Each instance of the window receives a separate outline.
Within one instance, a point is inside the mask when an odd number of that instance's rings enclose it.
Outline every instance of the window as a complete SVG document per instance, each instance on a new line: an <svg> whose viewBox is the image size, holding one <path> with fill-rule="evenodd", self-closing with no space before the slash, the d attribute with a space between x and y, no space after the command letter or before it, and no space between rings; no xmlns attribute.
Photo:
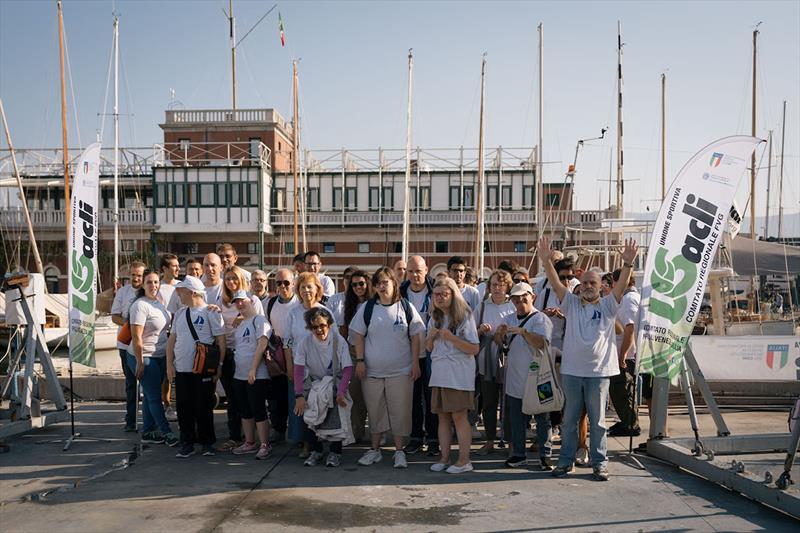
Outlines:
<svg viewBox="0 0 800 533"><path fill-rule="evenodd" d="M449 242L447 241L436 241L435 244L435 253L442 254L450 253L449 252Z"/></svg>
<svg viewBox="0 0 800 533"><path fill-rule="evenodd" d="M166 191L170 184L161 183L156 185L155 190L155 197L156 207L166 207L167 205L166 201L167 196Z"/></svg>
<svg viewBox="0 0 800 533"><path fill-rule="evenodd" d="M342 207L342 189L337 187L333 189L333 210L340 210Z"/></svg>
<svg viewBox="0 0 800 533"><path fill-rule="evenodd" d="M293 255L295 254L294 247L294 243L292 242L284 242L284 254L287 255Z"/></svg>
<svg viewBox="0 0 800 533"><path fill-rule="evenodd" d="M199 183L188 183L187 186L187 205L190 207L199 207Z"/></svg>
<svg viewBox="0 0 800 533"><path fill-rule="evenodd" d="M274 210L280 211L284 211L286 208L285 189L281 189L273 188L272 191L272 196L271 203Z"/></svg>
<svg viewBox="0 0 800 533"><path fill-rule="evenodd" d="M393 189L390 187L385 187L381 188L377 187L369 187L369 210L376 211L380 208L384 210L393 210ZM382 191L382 199L379 198L379 191ZM383 200L381 204L379 204L379 200Z"/></svg>
<svg viewBox="0 0 800 533"><path fill-rule="evenodd" d="M534 207L534 185L523 185L522 189L523 195L523 202L522 208L530 208Z"/></svg>
<svg viewBox="0 0 800 533"><path fill-rule="evenodd" d="M384 187L382 192L383 196L383 210L394 210L393 192L393 188L389 187Z"/></svg>
<svg viewBox="0 0 800 533"><path fill-rule="evenodd" d="M449 191L449 208L452 210L456 210L460 209L461 205L460 198L460 186L450 186Z"/></svg>
<svg viewBox="0 0 800 533"><path fill-rule="evenodd" d="M462 204L465 209L473 209L475 204L474 201L474 190L472 186L464 187L463 204Z"/></svg>
<svg viewBox="0 0 800 533"><path fill-rule="evenodd" d="M250 158L254 160L258 160L260 156L260 150L261 138L259 137L249 138L249 154Z"/></svg>
<svg viewBox="0 0 800 533"><path fill-rule="evenodd" d="M548 193L545 197L545 206L550 207L560 207L560 193Z"/></svg>
<svg viewBox="0 0 800 533"><path fill-rule="evenodd" d="M125 240L121 240L121 247L123 252L132 252L136 251L135 240L129 239L123 239Z"/></svg>
<svg viewBox="0 0 800 533"><path fill-rule="evenodd" d="M48 288L48 291L52 294L59 292L59 271L54 267L48 267L44 273L45 278L45 282Z"/></svg>
<svg viewBox="0 0 800 533"><path fill-rule="evenodd" d="M259 206L258 183L246 183L245 186L247 187L248 195L248 207L255 207Z"/></svg>
<svg viewBox="0 0 800 533"><path fill-rule="evenodd" d="M198 252L198 243L185 243L185 253L188 254L197 254Z"/></svg>
<svg viewBox="0 0 800 533"><path fill-rule="evenodd" d="M485 241L483 247L484 253L490 253L491 251L490 243L487 241Z"/></svg>
<svg viewBox="0 0 800 533"><path fill-rule="evenodd" d="M353 211L357 209L357 189L354 187L348 187L345 189L346 197L346 210Z"/></svg>
<svg viewBox="0 0 800 533"><path fill-rule="evenodd" d="M184 207L185 201L185 191L184 184L180 183L177 183L173 185L174 188L172 207Z"/></svg>
<svg viewBox="0 0 800 533"><path fill-rule="evenodd" d="M498 188L495 184L495 186L487 186L487 201L485 205L489 209L497 209L499 205L498 198Z"/></svg>
<svg viewBox="0 0 800 533"><path fill-rule="evenodd" d="M199 183L200 191L200 207L215 207L215 200L214 196L215 188L215 183Z"/></svg>
<svg viewBox="0 0 800 533"><path fill-rule="evenodd" d="M248 242L247 245L247 253L251 255L254 255L258 253L258 243Z"/></svg>
<svg viewBox="0 0 800 533"><path fill-rule="evenodd" d="M227 206L227 184L223 182L219 183L216 183L216 205L222 207Z"/></svg>
<svg viewBox="0 0 800 533"><path fill-rule="evenodd" d="M309 188L307 191L307 210L312 211L320 211L320 192L319 188Z"/></svg>
<svg viewBox="0 0 800 533"><path fill-rule="evenodd" d="M514 241L514 248L513 248L515 253L524 253L527 251L526 248L526 242L524 241Z"/></svg>
<svg viewBox="0 0 800 533"><path fill-rule="evenodd" d="M369 253L370 251L370 246L369 242L359 242L358 245L358 253L363 254Z"/></svg>
<svg viewBox="0 0 800 533"><path fill-rule="evenodd" d="M394 252L395 254L399 254L402 253L402 242L395 242L394 245Z"/></svg>
<svg viewBox="0 0 800 533"><path fill-rule="evenodd" d="M239 182L231 182L230 185L230 202L232 206L241 206L245 204L242 197L242 190L243 183Z"/></svg>
<svg viewBox="0 0 800 533"><path fill-rule="evenodd" d="M505 185L500 189L502 190L501 205L502 209L510 209L512 205L512 187L509 185Z"/></svg>
<svg viewBox="0 0 800 533"><path fill-rule="evenodd" d="M335 243L331 242L327 242L323 243L323 253L335 253Z"/></svg>
<svg viewBox="0 0 800 533"><path fill-rule="evenodd" d="M431 205L430 200L430 186L425 186L423 187L417 187L413 189L414 201L413 208L419 210L429 210Z"/></svg>

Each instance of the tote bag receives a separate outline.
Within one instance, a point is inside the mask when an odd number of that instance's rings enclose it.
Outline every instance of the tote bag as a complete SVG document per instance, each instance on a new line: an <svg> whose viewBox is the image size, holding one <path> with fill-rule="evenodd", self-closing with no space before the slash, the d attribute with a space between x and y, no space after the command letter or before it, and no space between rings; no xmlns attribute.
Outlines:
<svg viewBox="0 0 800 533"><path fill-rule="evenodd" d="M524 414L534 415L562 410L564 405L564 394L560 383L560 379L556 371L553 357L548 342L543 350L533 349L534 357L530 367L523 395L522 410Z"/></svg>

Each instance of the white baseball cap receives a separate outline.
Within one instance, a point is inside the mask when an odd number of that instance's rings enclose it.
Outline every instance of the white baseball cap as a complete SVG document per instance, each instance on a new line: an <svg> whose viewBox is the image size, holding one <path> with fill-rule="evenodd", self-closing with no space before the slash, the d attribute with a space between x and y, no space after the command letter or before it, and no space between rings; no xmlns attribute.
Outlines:
<svg viewBox="0 0 800 533"><path fill-rule="evenodd" d="M532 295L533 294L533 290L530 284L523 282L521 282L516 284L512 287L510 292L510 296L520 296L524 294L528 293Z"/></svg>
<svg viewBox="0 0 800 533"><path fill-rule="evenodd" d="M188 275L174 287L177 289L182 288L188 289L194 293L205 295L205 287L200 279L196 277Z"/></svg>

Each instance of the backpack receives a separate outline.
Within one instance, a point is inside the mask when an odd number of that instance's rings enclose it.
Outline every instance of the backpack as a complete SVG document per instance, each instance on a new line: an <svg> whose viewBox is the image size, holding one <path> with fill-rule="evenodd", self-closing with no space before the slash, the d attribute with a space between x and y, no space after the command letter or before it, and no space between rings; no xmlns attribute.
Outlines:
<svg viewBox="0 0 800 533"><path fill-rule="evenodd" d="M370 324L374 308L377 302L377 297L368 300L365 304L364 315L365 332L364 336L367 337L369 325ZM400 303L405 315L407 326L407 333L410 339L411 338L410 329L411 323L413 319L413 311L410 302L404 298L400 298L399 303Z"/></svg>
<svg viewBox="0 0 800 533"><path fill-rule="evenodd" d="M430 309L430 305L432 297L434 283L432 278L426 276L425 284L427 289L424 302L423 307L419 312L426 312ZM408 293L411 283L409 280L404 280L400 285L400 293L402 298L408 300Z"/></svg>
<svg viewBox="0 0 800 533"><path fill-rule="evenodd" d="M270 373L271 376L286 374L287 369L286 362L286 358L283 347L283 341L275 332L274 328L272 328L268 344L268 350L272 361L267 361L268 367L272 366ZM271 326L271 313L274 306L278 300L279 296L274 296L268 300L266 311L266 316ZM276 365L270 365L270 362L274 362Z"/></svg>

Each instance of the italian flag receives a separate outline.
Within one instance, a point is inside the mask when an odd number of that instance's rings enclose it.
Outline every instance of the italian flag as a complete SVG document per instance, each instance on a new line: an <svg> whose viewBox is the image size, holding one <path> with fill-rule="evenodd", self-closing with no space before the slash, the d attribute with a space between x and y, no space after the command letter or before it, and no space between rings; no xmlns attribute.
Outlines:
<svg viewBox="0 0 800 533"><path fill-rule="evenodd" d="M284 26L282 18L280 12L279 13L279 26L280 38L282 47L285 47L285 41Z"/></svg>

